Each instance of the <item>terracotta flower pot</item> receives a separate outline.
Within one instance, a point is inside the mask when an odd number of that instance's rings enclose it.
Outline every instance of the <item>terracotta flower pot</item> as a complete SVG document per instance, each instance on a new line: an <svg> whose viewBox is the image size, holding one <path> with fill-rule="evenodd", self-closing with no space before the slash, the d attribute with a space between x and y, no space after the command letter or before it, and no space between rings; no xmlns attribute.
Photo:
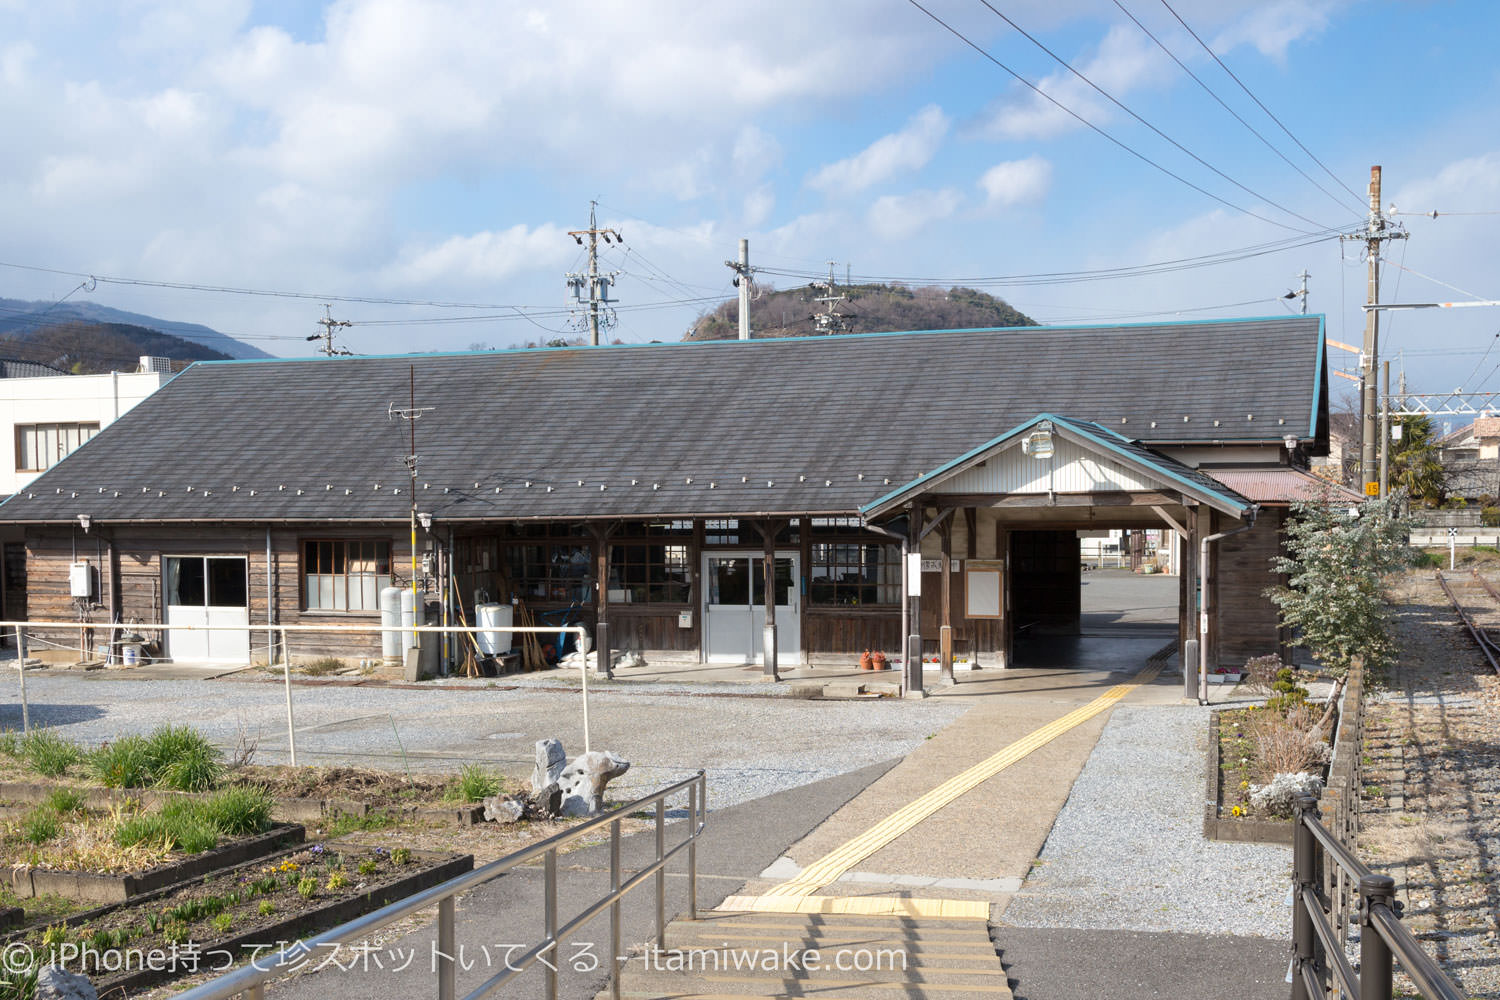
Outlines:
<svg viewBox="0 0 1500 1000"><path fill-rule="evenodd" d="M860 657L859 664L861 670L869 670L873 669L873 665L872 656L870 650L866 649Z"/></svg>
<svg viewBox="0 0 1500 1000"><path fill-rule="evenodd" d="M888 660L885 654L881 651L877 651L872 654L873 670L886 670L889 666Z"/></svg>

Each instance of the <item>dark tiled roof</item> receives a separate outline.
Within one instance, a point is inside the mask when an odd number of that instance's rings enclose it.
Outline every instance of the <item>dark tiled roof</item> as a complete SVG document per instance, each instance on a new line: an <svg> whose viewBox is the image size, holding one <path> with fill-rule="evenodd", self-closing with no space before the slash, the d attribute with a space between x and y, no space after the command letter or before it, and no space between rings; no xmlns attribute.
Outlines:
<svg viewBox="0 0 1500 1000"><path fill-rule="evenodd" d="M18 378L67 376L72 373L42 362L19 359L0 358L0 377L5 379Z"/></svg>
<svg viewBox="0 0 1500 1000"><path fill-rule="evenodd" d="M1042 411L1064 412L1150 443L1280 441L1287 433L1309 438L1325 398L1320 317L1124 327L1035 328L396 357L202 363L179 375L0 508L0 521L70 520L83 512L101 520L242 519L401 519L408 513L408 423L388 410L407 406L413 369L418 407L435 407L417 419L418 507L444 519L852 511Z"/></svg>

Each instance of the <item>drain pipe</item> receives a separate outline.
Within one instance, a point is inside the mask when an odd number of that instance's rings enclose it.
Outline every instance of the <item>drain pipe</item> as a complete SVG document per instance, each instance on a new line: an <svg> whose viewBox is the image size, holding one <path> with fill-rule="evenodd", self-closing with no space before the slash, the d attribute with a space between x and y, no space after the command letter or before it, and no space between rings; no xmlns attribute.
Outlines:
<svg viewBox="0 0 1500 1000"><path fill-rule="evenodd" d="M1209 544L1249 530L1254 526L1259 509L1258 505L1251 505L1249 512L1249 519L1247 523L1237 528L1207 536L1201 540L1198 565L1200 622L1198 701L1200 705L1207 704L1207 668L1208 646L1206 641L1210 610L1210 593L1207 582Z"/></svg>

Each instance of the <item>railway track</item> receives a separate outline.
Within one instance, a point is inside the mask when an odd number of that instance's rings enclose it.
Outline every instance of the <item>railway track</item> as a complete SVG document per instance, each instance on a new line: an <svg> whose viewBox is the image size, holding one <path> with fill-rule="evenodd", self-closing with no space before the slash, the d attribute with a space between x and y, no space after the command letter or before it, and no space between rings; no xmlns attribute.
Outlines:
<svg viewBox="0 0 1500 1000"><path fill-rule="evenodd" d="M1500 640L1486 627L1478 623L1465 607L1454 590L1455 585L1463 587L1466 596L1477 596L1482 592L1499 612L1500 610L1500 591L1475 569L1468 575L1458 574L1446 575L1441 569L1435 573L1438 583L1451 602L1456 612L1494 671L1500 675Z"/></svg>

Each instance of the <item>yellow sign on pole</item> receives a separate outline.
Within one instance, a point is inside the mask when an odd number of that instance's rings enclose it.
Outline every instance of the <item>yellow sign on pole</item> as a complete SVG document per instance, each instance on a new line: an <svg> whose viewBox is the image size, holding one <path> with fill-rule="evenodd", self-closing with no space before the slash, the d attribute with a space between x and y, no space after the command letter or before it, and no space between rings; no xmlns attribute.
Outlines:
<svg viewBox="0 0 1500 1000"><path fill-rule="evenodd" d="M1379 496L1379 486L1378 482L1366 482L1364 489L1365 495L1370 496Z"/></svg>

